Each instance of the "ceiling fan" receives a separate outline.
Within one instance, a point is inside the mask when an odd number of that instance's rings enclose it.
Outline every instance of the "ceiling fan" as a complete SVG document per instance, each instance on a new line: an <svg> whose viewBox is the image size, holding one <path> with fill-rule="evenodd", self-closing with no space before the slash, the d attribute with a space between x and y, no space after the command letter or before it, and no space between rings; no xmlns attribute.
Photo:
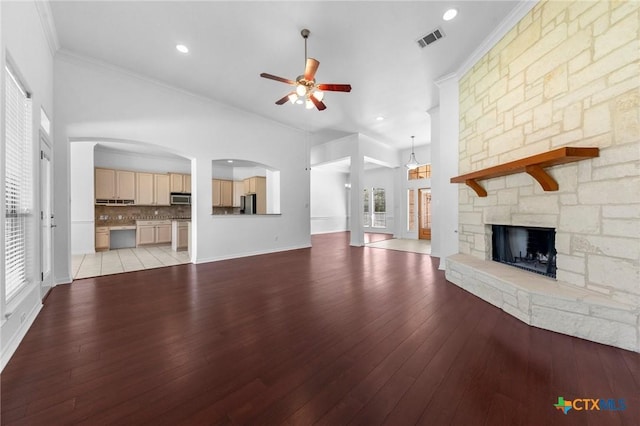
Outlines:
<svg viewBox="0 0 640 426"><path fill-rule="evenodd" d="M297 77L295 81L266 73L260 73L261 77L278 81L294 86L294 90L275 102L278 105L282 105L289 101L292 103L305 103L306 108L311 110L314 106L321 111L326 109L326 105L322 102L325 91L350 92L351 88L350 84L325 84L327 83L316 84L315 75L320 62L315 59L307 57L307 39L311 32L307 29L302 29L301 34L305 41L305 69L304 74Z"/></svg>

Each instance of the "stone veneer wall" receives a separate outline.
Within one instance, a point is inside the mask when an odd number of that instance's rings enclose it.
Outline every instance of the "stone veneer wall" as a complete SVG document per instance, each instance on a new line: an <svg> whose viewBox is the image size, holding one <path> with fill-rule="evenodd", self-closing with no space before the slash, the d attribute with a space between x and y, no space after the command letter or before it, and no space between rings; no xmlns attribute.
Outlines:
<svg viewBox="0 0 640 426"><path fill-rule="evenodd" d="M597 292L610 299L640 307L640 137L639 114L640 95L639 2L629 1L566 2L541 1L460 80L460 119L459 170L461 174L565 146L600 147L600 157L548 169L559 185L558 192L544 192L530 176L523 173L479 182L488 190L488 197L481 198L463 184L459 191L459 234L460 252L481 259L490 259L490 224L542 226L556 228L557 281L576 287Z"/></svg>

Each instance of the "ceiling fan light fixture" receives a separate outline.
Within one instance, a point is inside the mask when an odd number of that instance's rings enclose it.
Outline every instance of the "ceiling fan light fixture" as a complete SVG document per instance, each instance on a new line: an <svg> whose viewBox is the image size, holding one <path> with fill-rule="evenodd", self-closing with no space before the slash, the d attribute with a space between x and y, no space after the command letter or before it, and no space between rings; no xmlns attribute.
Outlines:
<svg viewBox="0 0 640 426"><path fill-rule="evenodd" d="M289 79L266 73L261 73L260 77L265 78L287 84L294 87L292 92L279 99L274 103L277 105L282 105L289 101L296 104L305 104L307 109L313 109L314 107L319 111L325 110L326 106L323 102L324 92L328 91L339 92L351 92L351 84L332 84L327 83L317 84L315 77L320 61L307 55L307 40L310 33L309 29L302 29L301 34L304 39L305 49L305 66L304 73L300 75L294 80Z"/></svg>
<svg viewBox="0 0 640 426"><path fill-rule="evenodd" d="M322 101L324 97L324 92L323 92L319 90L315 90L312 94L318 101Z"/></svg>
<svg viewBox="0 0 640 426"><path fill-rule="evenodd" d="M412 140L412 149L410 157L408 163L405 165L407 169L411 170L416 169L419 165L419 164L415 156L414 149L414 136L411 136Z"/></svg>
<svg viewBox="0 0 640 426"><path fill-rule="evenodd" d="M296 91L297 95L302 97L306 95L307 93L307 88L306 86L302 84L298 84L297 88L296 86Z"/></svg>

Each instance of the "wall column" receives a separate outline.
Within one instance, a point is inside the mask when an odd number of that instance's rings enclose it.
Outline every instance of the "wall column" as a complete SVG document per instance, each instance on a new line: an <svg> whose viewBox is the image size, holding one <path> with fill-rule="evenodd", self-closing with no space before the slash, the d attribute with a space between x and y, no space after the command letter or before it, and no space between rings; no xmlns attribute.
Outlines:
<svg viewBox="0 0 640 426"><path fill-rule="evenodd" d="M435 82L439 89L440 105L438 115L439 139L432 141L433 167L434 181L432 187L432 200L435 200L433 212L433 223L432 228L436 229L436 250L440 259L439 270L445 270L445 258L450 255L458 253L459 240L458 233L458 185L449 183L450 178L458 175L459 92L457 75L453 74L443 77ZM436 120L432 120L433 127Z"/></svg>
<svg viewBox="0 0 640 426"><path fill-rule="evenodd" d="M441 210L441 195L446 182L446 178L442 171L442 165L439 163L441 147L440 142L440 111L439 107L435 107L427 111L429 115L430 119L432 170L431 182L432 192L431 245L431 255L435 257L440 257L442 233L442 225L441 223L446 212Z"/></svg>
<svg viewBox="0 0 640 426"><path fill-rule="evenodd" d="M95 207L94 184L94 154L95 142L72 142L70 146L70 193L71 253L78 254L95 253Z"/></svg>
<svg viewBox="0 0 640 426"><path fill-rule="evenodd" d="M351 148L350 165L351 194L350 205L350 218L349 222L350 236L350 246L364 246L363 215L363 198L364 166L364 158L360 149L360 138L358 134L358 139L352 142Z"/></svg>

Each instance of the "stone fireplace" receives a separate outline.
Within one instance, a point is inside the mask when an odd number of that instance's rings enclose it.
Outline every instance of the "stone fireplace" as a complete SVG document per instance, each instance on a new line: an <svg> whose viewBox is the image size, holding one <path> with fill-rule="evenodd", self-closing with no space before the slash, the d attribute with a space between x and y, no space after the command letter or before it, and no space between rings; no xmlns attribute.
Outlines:
<svg viewBox="0 0 640 426"><path fill-rule="evenodd" d="M506 225L494 225L488 227L491 231L491 246L492 260L518 268L543 275L552 278L556 277L555 229L549 228L514 226Z"/></svg>
<svg viewBox="0 0 640 426"><path fill-rule="evenodd" d="M459 175L470 173L564 147L596 147L600 149L599 157L545 169L559 186L547 191L525 172L483 180L484 197L461 183L458 194L459 225L459 253L446 258L446 275L448 280L531 325L550 330L640 352L640 183L640 84L635 67L640 59L637 43L639 4L626 2L555 2L542 0L459 80ZM531 228L555 229L555 279L493 261L494 224ZM530 259L538 249L519 249L510 247L512 257Z"/></svg>

